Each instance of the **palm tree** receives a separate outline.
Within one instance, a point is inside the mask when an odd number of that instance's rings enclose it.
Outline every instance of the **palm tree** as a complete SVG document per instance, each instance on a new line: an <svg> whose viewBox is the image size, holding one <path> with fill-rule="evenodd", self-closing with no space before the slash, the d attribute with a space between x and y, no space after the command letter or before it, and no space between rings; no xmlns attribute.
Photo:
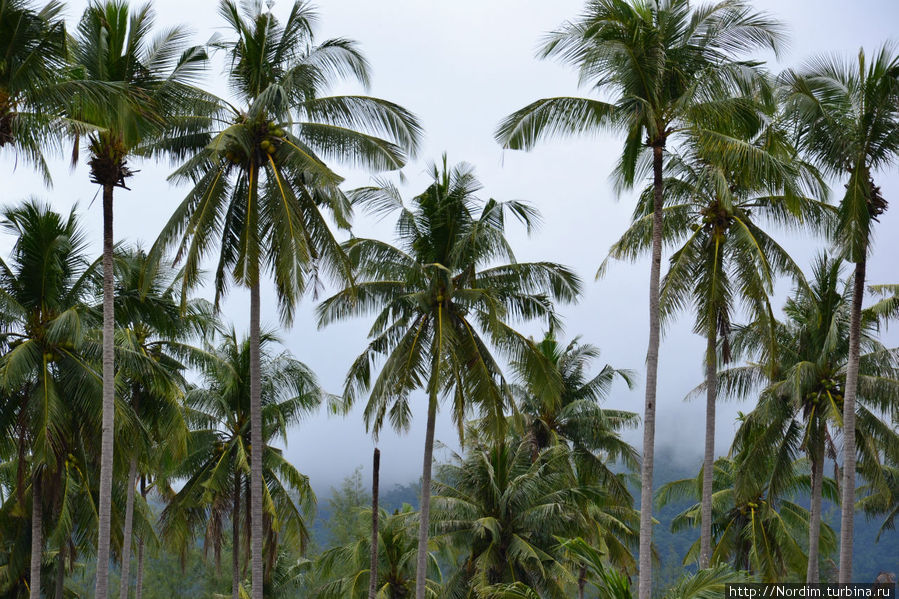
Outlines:
<svg viewBox="0 0 899 599"><path fill-rule="evenodd" d="M595 520L594 534L584 535L603 549L608 560L623 570L632 571L635 565L632 552L635 539L632 525L640 519L633 507L634 501L627 484L626 474L615 472L613 466L620 463L632 471L640 467L636 450L619 436L623 428L635 428L640 421L636 413L602 408L598 403L607 397L615 378L622 378L630 388L633 372L604 365L592 379L588 374L592 361L599 357L599 349L575 338L567 346L559 343L551 329L537 345L538 350L557 371L562 382L560 393L554 394L540 390L539 381L532 380L532 372L522 363L512 363L512 370L517 373L520 383L511 387L517 402L517 411L513 418L515 434L531 446L533 461L546 448L559 445L569 448L578 483L585 486L596 485L602 487L608 496L603 503L590 506L587 514ZM582 575L579 586L586 581Z"/></svg>
<svg viewBox="0 0 899 599"><path fill-rule="evenodd" d="M521 438L531 443L535 457L542 450L561 443L571 449L578 475L592 483L598 482L627 503L632 504L632 497L620 476L611 470L611 465L620 461L629 468L638 468L638 457L634 448L620 438L621 429L637 427L639 417L633 412L603 409L598 403L608 397L610 389L616 378L620 378L631 388L633 372L614 368L606 363L594 377L589 377L588 372L592 361L599 357L599 349L576 338L564 346L557 340L554 331L550 330L536 346L538 350L557 371L562 383L558 394L547 394L538 380L532 380L533 372L521 361L510 365L521 383L512 386L512 392L517 401L517 421L514 428L521 433Z"/></svg>
<svg viewBox="0 0 899 599"><path fill-rule="evenodd" d="M816 582L819 576L818 553L824 463L826 457L837 461L836 437L842 434L844 446L848 441L843 414L848 366L851 287L847 284L841 291L841 261L821 256L816 262L808 285L800 284L785 306L786 322L774 322L775 347L772 354L769 332L756 325L736 328L733 343L736 356L749 360L748 364L721 371L722 392L745 398L762 390L758 405L743 421L734 441L735 450L745 455L742 476L748 479L769 478L776 494L791 477L793 455L805 451L811 468L811 503L807 581ZM885 348L876 338L877 329L891 314L883 303L862 312L861 343L864 349L859 376L859 393L855 413L858 424L855 433L862 466L872 473L878 472L882 454L898 456L899 435L879 416L893 410L899 387L899 364L892 350Z"/></svg>
<svg viewBox="0 0 899 599"><path fill-rule="evenodd" d="M0 63L0 149L10 145L40 171L46 183L51 179L43 154L43 145L49 141L46 134L50 128L49 119L43 115L48 112L47 97L59 82L58 74L66 65L66 38L65 25L61 15L63 4L53 0L37 11L29 0L1 0L0 5L0 55L3 59Z"/></svg>
<svg viewBox="0 0 899 599"><path fill-rule="evenodd" d="M782 37L780 24L739 0L691 9L689 0L597 0L589 2L582 16L549 35L540 52L541 58L556 57L578 69L581 82L613 97L610 103L592 98L557 97L538 100L507 117L499 126L495 138L510 149L530 149L541 139L587 133L609 128L626 133L625 143L616 174L620 184L628 188L645 172L651 159L653 178L652 254L649 299L649 322L641 492L640 599L651 598L652 480L659 337L659 288L662 247L662 212L664 204L663 162L665 149L685 130L714 123L754 120L736 91L748 84L756 64L737 61L736 57L762 47L778 48Z"/></svg>
<svg viewBox="0 0 899 599"><path fill-rule="evenodd" d="M580 486L570 464L569 450L561 445L542 450L533 461L530 444L498 441L481 447L469 447L466 454L439 468L435 488L433 529L464 555L462 564L446 582L445 593L451 597L476 597L488 594L491 587L502 584L522 583L542 597L566 597L566 583L575 581L564 565L563 555L559 552L557 539L578 536L587 529L588 518L581 508L587 503L605 501L600 488Z"/></svg>
<svg viewBox="0 0 899 599"><path fill-rule="evenodd" d="M756 323L770 325L772 311L768 300L779 273L802 279L801 271L788 254L764 229L765 222L790 229L804 228L826 230L831 214L827 205L813 198L826 196L826 188L814 168L798 159L794 147L772 108L759 104L760 112L770 117L760 129L715 131L707 129L685 139L681 149L668 157L665 184L669 203L663 210L663 242L675 248L659 297L663 319L688 306L695 311L694 331L706 338L705 366L706 422L699 567L703 569L710 567L712 471L714 462L715 420L719 358L725 364L731 360L728 338L733 314L739 305L747 308ZM611 249L610 258L633 260L650 249L653 212L653 186L648 186L641 196L630 228ZM741 145L741 152L720 152L718 140L726 138L729 147Z"/></svg>
<svg viewBox="0 0 899 599"><path fill-rule="evenodd" d="M197 126L179 116L198 113L201 93L191 87L205 62L205 51L187 47L188 32L181 28L168 29L151 40L154 15L149 3L132 12L126 0L105 0L90 3L79 23L72 53L83 80L115 84L121 92L112 99L113 107L77 97L69 115L98 129L89 135L91 181L103 187L103 411L96 594L97 599L107 599L114 430L114 311L113 200L115 187L127 188L127 180L134 173L127 163L133 155L150 155L170 152L177 156L203 137L192 132Z"/></svg>
<svg viewBox="0 0 899 599"><path fill-rule="evenodd" d="M798 465L790 463L788 476L784 478L745 476L745 455L739 455L735 458L719 458L714 465L713 510L712 528L714 541L711 562L716 565L729 561L734 569L747 571L760 577L764 582L781 582L789 574L801 574L805 569L807 557L803 550L802 539L809 537L809 511L790 499L798 494L808 492L811 486L810 475L797 473ZM662 486L656 495L659 506L686 499L699 500L701 496L703 471L694 478L673 481ZM671 527L674 533L699 525L700 521L701 503L695 503L673 517ZM825 552L835 549L835 534L825 523L822 527L822 539ZM822 485L828 498L837 500L836 485L832 479L826 479ZM699 549L698 540L689 550L683 562L695 560ZM769 468L775 463L772 459L765 463Z"/></svg>
<svg viewBox="0 0 899 599"><path fill-rule="evenodd" d="M416 599L424 599L435 419L440 396L452 397L453 418L461 435L467 409L478 405L496 428L504 426L503 408L507 405L502 372L488 346L488 341L513 359L530 365L535 373L543 372L543 390L557 387L558 379L530 342L508 324L510 318L553 317L551 298L572 302L579 293L580 281L571 271L552 263L516 263L505 236L505 215L509 212L530 225L537 216L531 207L517 202L480 201L476 194L481 187L470 166L464 164L448 169L445 158L443 168L432 167L433 184L413 200L414 208L405 207L397 188L390 184L357 190L355 199L381 214L400 212L397 228L400 247L372 239L353 239L345 246L356 269L357 282L319 305L319 325L377 311L369 345L354 362L346 378L344 397L350 406L358 393L371 390L364 414L367 426L377 435L387 417L396 430L407 430L411 417L410 394L420 388L427 393L428 401L422 480L421 514L417 563ZM372 370L381 362L381 372L372 381ZM495 266L499 260L510 263Z"/></svg>
<svg viewBox="0 0 899 599"><path fill-rule="evenodd" d="M180 303L179 276L137 247L120 253L116 257L117 361L133 414L133 426L124 426L121 433L128 437L131 452L128 469L126 511L123 528L122 559L119 596L125 598L128 594L134 502L139 468L151 461L150 451L165 452L171 461L185 457L187 429L181 409L181 401L187 384L183 377L185 367L205 364L206 358L203 351L190 343L193 338L206 336L216 324L209 302L194 300L182 307Z"/></svg>
<svg viewBox="0 0 899 599"><path fill-rule="evenodd" d="M825 57L816 58L798 72L788 71L784 77L788 91L787 102L801 128L801 144L824 173L842 180L847 176L846 191L840 203L835 239L844 257L855 264L854 285L849 332L849 354L843 416L844 435L839 583L851 583L856 471L855 416L860 360L862 305L864 298L866 263L873 239L874 224L888 206L873 178L878 170L891 164L899 157L899 112L895 108L899 100L899 56L893 46L885 45L876 52L872 61L868 63L863 49L859 51L857 62Z"/></svg>
<svg viewBox="0 0 899 599"><path fill-rule="evenodd" d="M80 353L90 321L89 299L94 268L87 260L84 237L74 212L64 216L51 211L49 207L33 200L3 211L3 227L16 237L10 264L0 260L0 312L2 316L2 356L0 360L0 388L4 397L0 426L15 442L17 469L17 499L22 504L26 472L30 467L31 497L31 544L30 597L37 599L41 590L41 561L46 521L44 517L45 506L59 510L59 516L67 507L59 503L70 482L68 470L79 433L79 428L92 420L78 409L89 404L95 375Z"/></svg>
<svg viewBox="0 0 899 599"><path fill-rule="evenodd" d="M221 241L216 277L216 305L230 279L250 290L250 335L252 351L252 437L261 438L259 381L260 297L261 276L271 274L277 289L281 320L289 325L296 303L307 287L318 288L321 272L347 280L351 275L349 266L321 211L327 208L340 228L349 228L350 204L337 186L342 179L327 166L322 158L334 158L376 170L400 168L416 149L421 130L414 116L395 104L367 96L325 96L331 86L345 78L368 84L368 64L353 41L335 38L316 45L312 30L317 16L307 4L296 0L283 24L259 2L248 2L242 10L231 0L221 0L220 12L233 36L214 45L227 52L231 64L227 76L235 96L235 104L220 99L211 142L171 176L176 181L191 181L195 186L175 212L160 237L158 247L164 248L181 236L177 259L185 259L184 280L188 287L199 278L201 261L217 238ZM251 455L252 469L252 560L253 599L261 599L263 583L262 541L262 455Z"/></svg>
<svg viewBox="0 0 899 599"><path fill-rule="evenodd" d="M391 514L383 509L379 510L379 528L377 538L377 571L374 582L377 596L382 599L405 599L414 593L416 572L417 536L415 529L416 513L410 505L406 504ZM371 541L361 528L357 540L346 545L334 547L323 552L316 564L316 568L327 581L315 593L321 599L335 599L340 598L363 599L367 596L372 577L370 563ZM440 579L440 572L436 555L428 553L429 575L427 586L432 594L438 594Z"/></svg>
<svg viewBox="0 0 899 599"><path fill-rule="evenodd" d="M176 493L169 484L163 484L168 503L161 516L163 535L183 553L191 546L197 533L202 532L207 549L213 548L218 563L223 542L226 522L231 520L233 596L238 598L242 579L240 564L241 546L249 557L249 543L241 542L240 530L252 529L254 516L249 504L251 467L248 458L252 453L250 405L251 401L250 373L252 344L248 338L241 339L232 329L216 350L217 359L208 363L205 375L207 387L190 389L185 400L190 431L187 441L187 456L168 477L186 480ZM278 554L279 544L303 548L309 538L303 515L315 502L308 478L286 461L280 450L268 444L277 436L287 443L287 428L297 423L326 398L311 371L287 353L271 354L267 348L277 340L266 332L261 337L261 390L264 445L262 452L266 511L262 516L266 540L265 547L270 570Z"/></svg>

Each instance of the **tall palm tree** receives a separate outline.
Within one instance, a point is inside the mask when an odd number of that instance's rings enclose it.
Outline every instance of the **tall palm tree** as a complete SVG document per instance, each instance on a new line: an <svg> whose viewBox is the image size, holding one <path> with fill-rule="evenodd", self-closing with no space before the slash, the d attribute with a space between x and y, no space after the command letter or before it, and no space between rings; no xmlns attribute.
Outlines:
<svg viewBox="0 0 899 599"><path fill-rule="evenodd" d="M860 360L862 305L864 297L867 258L872 245L874 224L888 206L873 178L878 171L899 159L899 57L894 46L888 44L879 49L869 63L862 48L856 61L843 61L828 57L816 58L799 71L788 71L784 77L788 91L787 102L801 128L801 141L805 150L826 174L845 182L845 193L840 203L836 242L846 258L855 264L846 391L843 412L844 431L842 496L839 573L839 583L851 583L854 521L856 458L854 427Z"/></svg>
<svg viewBox="0 0 899 599"><path fill-rule="evenodd" d="M652 480L659 337L659 292L662 246L662 213L664 202L663 162L665 149L688 128L750 118L736 89L744 86L755 68L754 63L737 61L737 57L764 46L777 49L782 38L781 25L766 15L755 12L746 2L735 0L692 9L688 0L591 0L580 18L566 23L548 36L540 52L541 58L556 57L578 69L581 82L613 98L608 102L592 98L561 97L541 99L508 116L500 125L495 136L504 147L529 150L541 139L597 132L605 127L625 133L625 144L616 172L621 185L629 188L652 164L653 188L652 252L649 297L649 321L641 492L640 599L651 597Z"/></svg>
<svg viewBox="0 0 899 599"><path fill-rule="evenodd" d="M80 353L90 321L89 299L94 268L87 260L85 240L74 211L65 216L53 212L47 205L32 201L4 210L2 226L15 237L11 263L0 260L0 311L2 317L0 388L4 397L0 426L15 444L17 471L18 500L22 502L26 471L30 466L31 498L31 543L30 597L37 599L41 590L41 570L44 528L49 528L44 517L45 506L61 510L60 497L70 483L68 468L81 425L93 420L80 410L95 389L95 374Z"/></svg>
<svg viewBox="0 0 899 599"><path fill-rule="evenodd" d="M415 569L417 548L416 513L410 505L406 504L391 514L380 508L376 550L377 560L377 571L374 582L377 596L382 599L406 599L414 593L416 573ZM369 562L371 541L361 528L357 539L346 545L331 548L321 554L315 566L327 580L315 593L321 599L336 599L340 598L363 599L367 596L372 576ZM429 575L427 585L436 596L440 583L440 571L437 558L433 553L428 553Z"/></svg>
<svg viewBox="0 0 899 599"><path fill-rule="evenodd" d="M184 458L187 430L181 409L181 402L187 385L183 375L188 366L203 365L207 360L204 351L192 345L190 341L208 335L216 325L209 302L194 300L181 307L178 274L139 248L121 251L116 257L116 292L117 338L116 349L120 377L126 390L135 426L122 426L122 434L127 436L129 449L126 509L122 535L122 559L119 596L124 598L128 596L133 515L138 474L151 460L150 451L166 452L170 460Z"/></svg>
<svg viewBox="0 0 899 599"><path fill-rule="evenodd" d="M323 162L328 157L376 170L400 168L416 149L421 130L414 116L396 104L366 96L330 96L326 94L335 83L347 79L368 84L369 66L354 42L340 38L317 43L312 32L317 16L306 3L295 1L283 23L258 2L246 2L241 10L232 0L221 0L220 11L232 35L214 45L227 53L230 63L227 77L234 95L234 104L220 99L210 143L171 176L176 181L191 181L195 186L175 212L157 242L162 249L181 236L177 259L185 261L184 278L189 287L199 276L201 260L218 239L220 248L215 287L218 301L231 279L250 290L253 438L261 438L259 381L260 295L261 278L268 273L274 279L282 322L290 323L297 300L307 288L317 289L321 272L346 279L351 276L349 266L321 211L328 210L340 228L349 228L350 204L337 186L342 179ZM261 599L263 580L262 543L262 455L251 455L252 469L252 557L253 599Z"/></svg>
<svg viewBox="0 0 899 599"><path fill-rule="evenodd" d="M218 561L224 539L224 524L230 520L232 531L232 551L233 597L239 597L242 578L240 564L241 547L249 558L248 535L241 541L240 530L252 529L255 516L249 502L252 446L251 425L251 341L247 338L239 339L233 329L222 341L216 352L217 359L209 362L205 370L206 386L189 390L185 400L190 431L187 442L187 456L168 477L185 480L177 492L168 484L163 484L168 503L161 516L164 537L183 553L192 545L197 533L202 532L206 546L213 549ZM325 397L310 369L286 353L274 354L267 348L277 340L273 335L266 333L261 336L261 391L264 444L262 452L265 500L262 528L266 536L265 548L270 570L282 541L291 546L303 548L309 537L303 515L315 502L307 477L286 461L281 451L269 444L276 436L287 442L287 428L319 406Z"/></svg>
<svg viewBox="0 0 899 599"><path fill-rule="evenodd" d="M510 318L554 317L551 300L574 301L580 290L580 279L566 268L549 262L517 263L505 237L505 215L511 212L530 227L537 215L529 206L518 202L481 201L476 194L482 188L470 166L463 164L450 169L444 157L443 169L432 166L433 183L406 208L398 189L391 184L357 190L354 199L380 214L399 212L397 227L400 247L372 239L353 239L346 246L356 270L357 282L319 305L319 325L356 315L378 313L370 333L372 341L350 367L343 394L350 405L359 392L371 391L365 410L366 425L378 433L387 417L396 430L407 430L411 418L410 393L420 389L427 393L428 403L422 483L416 599L424 598L435 418L440 397L453 397L453 419L462 435L466 410L478 405L496 427L504 427L503 409L507 404L502 373L486 342L543 374L543 389L557 387L558 377L529 341L509 325ZM372 381L372 370L381 363L381 371Z"/></svg>
<svg viewBox="0 0 899 599"><path fill-rule="evenodd" d="M504 427L503 408L508 404L502 372L488 345L488 341L514 360L529 364L535 373L543 373L543 389L555 389L559 379L530 341L510 327L510 319L553 317L552 299L572 302L579 293L580 281L572 272L554 263L517 263L505 236L505 214L513 214L530 226L537 213L520 202L481 201L476 195L481 187L470 166L463 164L450 169L444 160L443 168L432 167L433 183L406 207L396 186L389 184L357 190L354 199L380 214L400 213L397 225L398 247L374 239L353 239L345 246L356 269L357 282L319 305L319 325L358 315L378 313L370 333L371 342L354 362L346 378L345 399L351 405L357 394L371 390L365 410L366 425L377 435L386 418L396 430L407 430L411 419L410 394L420 389L426 392L428 404L423 466L416 599L424 599L435 419L440 397L452 397L452 415L462 437L465 414L471 407L479 406L495 427ZM380 371L373 381L372 370L380 365Z"/></svg>
<svg viewBox="0 0 899 599"><path fill-rule="evenodd" d="M10 146L37 168L47 183L51 178L43 155L44 145L50 140L46 134L50 128L50 119L45 116L48 111L47 97L60 81L58 74L66 65L66 34L64 21L61 17L63 2L51 1L38 11L30 0L1 0L0 5L0 55L3 59L0 63L0 149Z"/></svg>
<svg viewBox="0 0 899 599"><path fill-rule="evenodd" d="M785 274L802 279L801 271L788 254L765 230L766 223L788 229L827 230L831 209L817 198L826 197L826 188L814 168L798 159L794 147L772 107L759 104L760 113L769 115L762 127L703 130L685 137L683 145L667 160L665 185L669 203L663 210L663 243L674 248L660 294L660 307L663 319L688 306L695 312L694 331L706 338L705 366L706 420L699 568L709 568L711 555L711 506L717 391L716 377L720 361L727 363L731 359L728 339L732 317L738 306L746 307L757 324L770 326L772 310L768 301L778 275ZM651 249L652 199L653 187L649 186L641 195L631 227L611 249L610 258L633 260ZM729 150L720 153L718 139L727 139ZM740 144L741 152L731 151Z"/></svg>
<svg viewBox="0 0 899 599"><path fill-rule="evenodd" d="M113 200L116 187L127 189L127 180L134 174L128 163L133 156L171 152L175 157L204 138L194 132L197 126L192 119L184 120L179 116L198 113L201 105L201 93L192 87L205 63L205 51L187 46L189 35L184 28L171 28L151 39L154 15L149 3L132 12L126 0L103 0L90 3L78 25L72 55L83 80L117 85L120 92L108 103L99 104L86 97L77 98L68 116L90 124L97 129L88 136L90 180L102 187L103 225L103 410L96 593L96 599L107 599L114 430L115 373L114 364L114 311Z"/></svg>
<svg viewBox="0 0 899 599"><path fill-rule="evenodd" d="M811 502L807 580L815 583L819 577L818 557L825 457L837 461L838 452L835 440L842 435L844 445L848 442L843 415L848 371L851 286L841 287L841 261L821 256L816 262L808 285L800 284L785 306L786 321L774 323L775 349L770 351L769 332L756 324L737 328L733 340L735 355L749 362L745 365L721 371L722 392L746 398L761 391L759 403L740 425L733 448L746 458L741 463L741 476L749 480L768 477L776 493L792 475L792 458L799 452L805 452L811 468ZM899 390L899 364L893 350L885 348L876 338L877 329L890 315L882 303L862 312L861 343L865 351L860 364L858 401L855 410L859 463L868 473L877 474L883 453L898 457L899 436L880 416L895 409L895 398Z"/></svg>
<svg viewBox="0 0 899 599"><path fill-rule="evenodd" d="M795 501L795 496L809 491L811 486L810 475L798 473L799 466L791 463L788 477L776 481L771 477L750 477L744 475L744 457L738 454L736 458L719 458L714 465L713 520L713 548L711 561L714 567L729 561L734 569L747 571L758 576L765 582L781 582L790 574L801 575L805 569L807 557L803 549L803 538L808 537L810 525L809 512ZM675 516L671 524L673 533L697 526L700 522L701 498L703 472L695 477L669 482L658 489L657 500L660 506L686 499L698 501ZM825 523L822 527L823 546L827 552L836 549L836 536ZM828 478L823 485L827 498L837 500L836 482ZM700 549L698 540L690 548L684 562L695 560ZM774 460L765 462L770 467Z"/></svg>

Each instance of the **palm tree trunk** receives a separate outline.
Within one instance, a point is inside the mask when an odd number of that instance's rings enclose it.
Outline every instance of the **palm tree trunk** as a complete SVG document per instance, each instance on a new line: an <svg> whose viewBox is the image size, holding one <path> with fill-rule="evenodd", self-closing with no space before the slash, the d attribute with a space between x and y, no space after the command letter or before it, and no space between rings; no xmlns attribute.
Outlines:
<svg viewBox="0 0 899 599"><path fill-rule="evenodd" d="M112 479L113 475L114 427L114 308L113 223L113 195L114 185L106 183L103 188L103 320L102 359L102 419L100 475L99 479L98 542L95 593L95 599L108 599L108 577L110 544Z"/></svg>
<svg viewBox="0 0 899 599"><path fill-rule="evenodd" d="M240 516L240 495L241 491L240 472L235 472L235 492L233 504L232 521L232 599L240 599L240 538L239 520Z"/></svg>
<svg viewBox="0 0 899 599"><path fill-rule="evenodd" d="M811 499L809 523L809 545L806 584L819 583L819 550L822 502L824 455L822 441L820 449L814 447L811 457Z"/></svg>
<svg viewBox="0 0 899 599"><path fill-rule="evenodd" d="M431 490L431 480L434 434L437 405L437 398L436 391L432 389L429 399L428 413L423 463L419 530L416 567L416 599L424 599L426 590L429 525Z"/></svg>
<svg viewBox="0 0 899 599"><path fill-rule="evenodd" d="M135 588L135 599L142 599L142 592L144 565L144 540L142 536L139 535L137 553L137 568ZM140 483L141 489L141 497L146 500L147 491L146 486L146 478L142 474Z"/></svg>
<svg viewBox="0 0 899 599"><path fill-rule="evenodd" d="M137 554L137 567L135 587L135 599L142 599L143 571L144 573L144 539L140 536L138 539Z"/></svg>
<svg viewBox="0 0 899 599"><path fill-rule="evenodd" d="M713 324L708 337L706 357L706 383L707 389L706 422L701 505L701 528L699 568L706 569L710 567L712 539L711 529L712 517L712 505L715 438L717 386L717 333Z"/></svg>
<svg viewBox="0 0 899 599"><path fill-rule="evenodd" d="M850 583L852 579L852 562L855 500L856 457L855 428L856 410L855 406L859 371L861 306L863 301L866 270L866 258L864 254L860 261L856 263L849 335L849 354L846 375L843 412L843 476L841 494L841 523L839 569L838 579L841 584Z"/></svg>
<svg viewBox="0 0 899 599"><path fill-rule="evenodd" d="M125 521L123 531L123 537L121 574L119 599L127 599L129 593L131 550L135 493L135 489L137 480L137 461L136 456L132 456L129 467Z"/></svg>
<svg viewBox="0 0 899 599"><path fill-rule="evenodd" d="M63 599L64 591L65 569L65 564L67 549L67 542L63 541L60 545L57 561L57 566L55 588L55 599Z"/></svg>
<svg viewBox="0 0 899 599"><path fill-rule="evenodd" d="M31 529L31 553L30 558L29 599L39 599L41 588L42 536L42 515L41 492L41 483L39 474L34 474L32 484L32 506Z"/></svg>
<svg viewBox="0 0 899 599"><path fill-rule="evenodd" d="M264 443L262 436L261 409L260 348L261 339L260 326L260 284L257 270L251 289L250 314L250 376L251 466L251 565L252 599L263 599L263 517L262 494L262 450Z"/></svg>
<svg viewBox="0 0 899 599"><path fill-rule="evenodd" d="M649 301L649 339L646 362L646 378L641 483L639 546L639 584L638 593L639 599L651 599L652 564L651 560L652 530L653 471L654 451L656 395L659 346L660 338L659 292L662 251L663 165L663 145L653 146L654 198L651 269Z"/></svg>
<svg viewBox="0 0 899 599"><path fill-rule="evenodd" d="M372 500L372 525L370 555L370 578L368 599L375 599L377 593L378 579L378 526L379 494L379 479L380 451L376 447L373 452Z"/></svg>

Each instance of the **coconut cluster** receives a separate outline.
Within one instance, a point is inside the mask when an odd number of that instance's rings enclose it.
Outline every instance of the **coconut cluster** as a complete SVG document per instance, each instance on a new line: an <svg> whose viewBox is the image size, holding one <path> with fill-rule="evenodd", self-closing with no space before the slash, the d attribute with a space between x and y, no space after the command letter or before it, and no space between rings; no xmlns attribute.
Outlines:
<svg viewBox="0 0 899 599"><path fill-rule="evenodd" d="M277 151L278 145L286 139L286 134L285 130L272 121L268 121L262 129L258 146L260 151L268 155L272 155ZM246 156L242 148L236 145L232 145L225 153L225 157L233 164L240 164L245 161Z"/></svg>

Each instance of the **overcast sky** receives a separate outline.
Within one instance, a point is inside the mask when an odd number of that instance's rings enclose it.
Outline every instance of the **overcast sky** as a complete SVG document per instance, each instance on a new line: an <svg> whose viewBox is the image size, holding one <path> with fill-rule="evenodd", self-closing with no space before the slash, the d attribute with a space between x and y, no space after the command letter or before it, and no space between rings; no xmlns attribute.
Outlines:
<svg viewBox="0 0 899 599"><path fill-rule="evenodd" d="M648 261L612 265L604 279L595 283L592 276L609 247L627 227L633 203L629 194L616 199L608 177L621 143L612 136L547 143L531 153L503 152L491 137L500 118L540 97L578 94L576 75L565 66L533 58L541 35L581 12L582 0L455 0L447 3L424 0L332 0L319 3L320 25L317 38L345 37L357 40L374 68L371 94L396 102L418 114L427 135L419 160L405 167L407 198L426 186L425 166L446 151L451 162L472 162L484 186L483 198L526 200L539 208L546 222L531 238L514 226L510 235L519 260L553 260L574 268L585 281L585 294L580 304L563 308L567 337L578 335L603 350L600 362L640 371L640 384L632 392L619 383L607 405L643 413L642 380L647 338ZM790 31L791 45L773 69L796 65L815 54L827 52L854 56L863 45L870 51L896 33L899 11L897 0L756 0L755 6L781 17ZM683 402L684 395L701 381L704 342L691 332L692 316L686 313L668 328L661 347L657 428L659 450L698 460L703 447L704 401ZM344 419L318 414L290 432L286 453L322 494L358 466L370 464L372 443L358 410ZM315 370L328 391L339 392L347 367L366 344L367 320L351 321L317 331L313 317L314 301L305 298L293 329L280 331L286 347ZM60 211L78 203L95 250L100 251L101 207L83 164L71 172L63 159L53 163L54 188L48 189L6 150L0 157L1 198L4 206L30 196L48 199ZM186 191L165 182L171 166L144 162L129 184L133 191L116 191L116 239L150 244ZM871 283L898 282L899 168L876 178L894 209L882 218L867 276ZM381 436L382 480L387 484L417 481L424 439L424 403L420 403L413 428L403 436L386 430ZM215 0L155 0L159 25L188 24L196 33L197 44L206 41L222 25ZM750 406L729 403L718 409L718 453L725 453L734 429L734 414ZM223 312L241 330L248 323L248 293L234 288ZM804 268L822 246L818 240L790 238L777 235ZM390 238L392 227L357 214L355 235ZM448 412L439 413L437 438L450 446L458 446ZM263 291L263 324L277 326L275 302L269 288ZM208 73L207 88L224 95L227 91L217 64ZM350 187L368 183L368 175L340 168ZM87 3L82 0L70 0L67 15L73 24ZM277 0L274 13L285 14L291 2ZM638 446L642 435L634 430L627 438ZM895 328L887 337L893 345L899 344ZM0 250L8 252L9 239L1 239ZM535 335L539 329L532 325L523 329ZM360 92L348 86L339 91Z"/></svg>

